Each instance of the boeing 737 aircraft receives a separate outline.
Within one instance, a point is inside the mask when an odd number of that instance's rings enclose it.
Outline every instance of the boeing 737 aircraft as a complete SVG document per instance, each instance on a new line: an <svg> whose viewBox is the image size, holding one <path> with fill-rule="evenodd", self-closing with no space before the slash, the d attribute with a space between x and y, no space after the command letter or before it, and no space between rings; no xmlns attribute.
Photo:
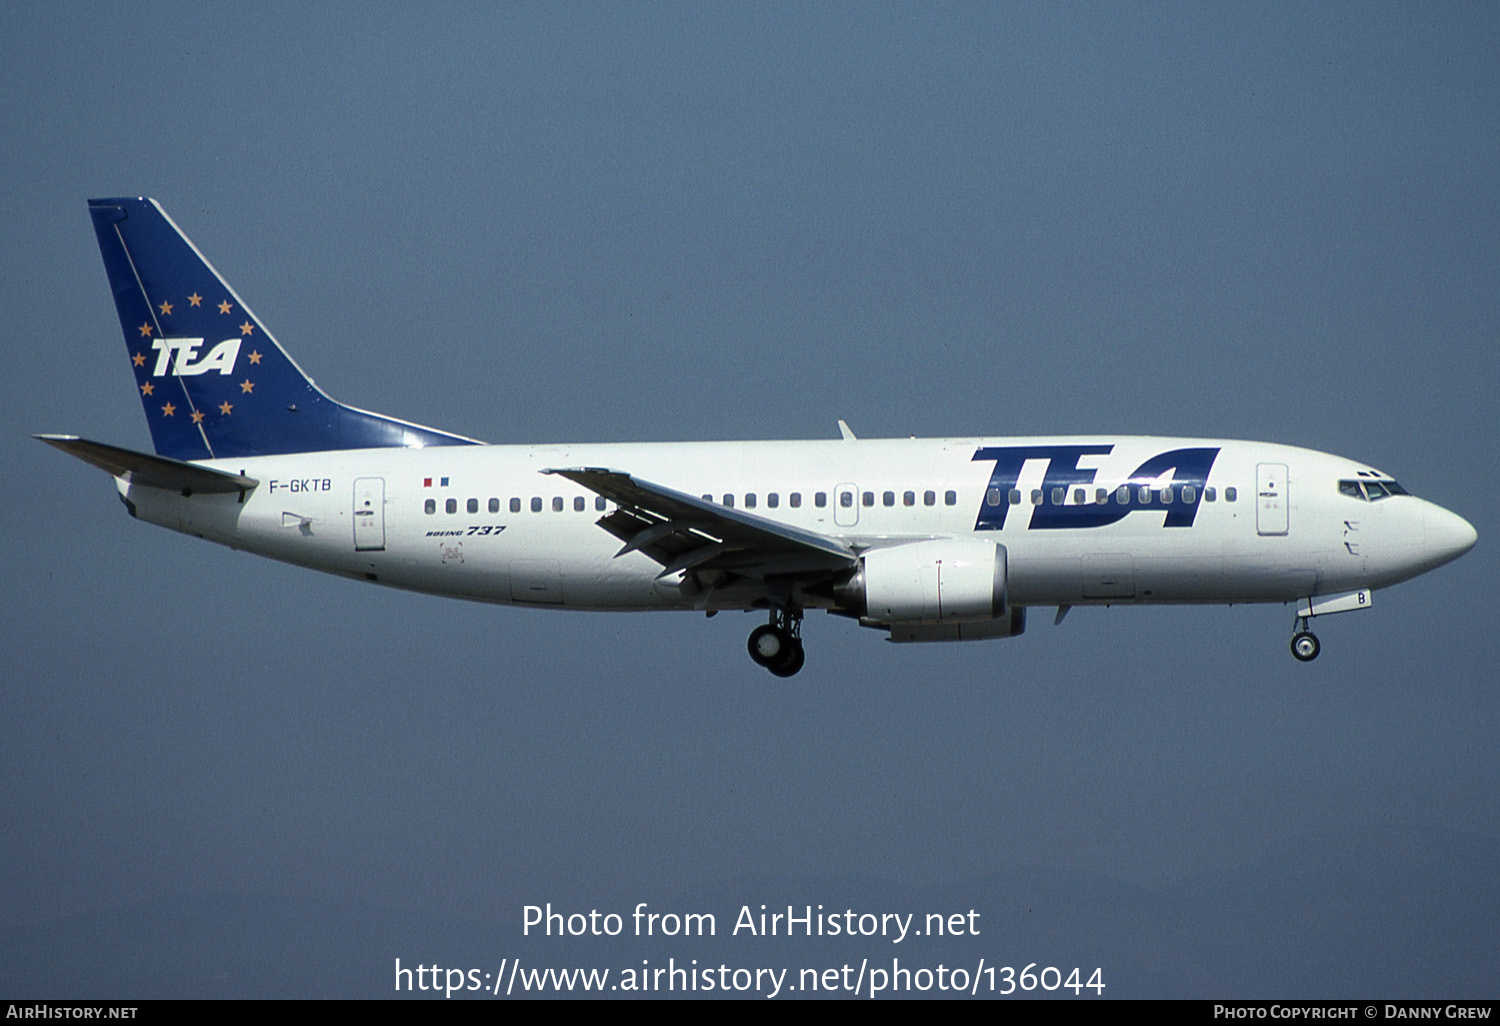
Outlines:
<svg viewBox="0 0 1500 1026"><path fill-rule="evenodd" d="M1387 474L1354 460L1282 445L1226 440L1106 436L860 440L840 421L841 440L646 444L495 445L342 405L315 385L155 201L123 197L90 201L90 210L155 450L152 455L61 434L37 437L111 474L132 517L297 565L400 588L494 603L585 610L763 610L769 619L748 637L751 658L780 677L803 668L802 618L814 607L853 618L899 642L1005 638L1023 632L1027 608L1095 604L1297 602L1291 653L1306 662L1320 653L1308 623L1316 616L1371 607L1372 592L1448 563L1475 545L1476 532L1462 517L1409 494Z"/></svg>

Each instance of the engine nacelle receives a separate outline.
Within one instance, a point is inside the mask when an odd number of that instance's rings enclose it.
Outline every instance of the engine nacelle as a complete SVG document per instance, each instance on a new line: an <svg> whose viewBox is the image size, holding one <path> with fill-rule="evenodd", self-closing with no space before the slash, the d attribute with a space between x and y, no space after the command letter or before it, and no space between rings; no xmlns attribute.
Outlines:
<svg viewBox="0 0 1500 1026"><path fill-rule="evenodd" d="M964 641L1011 637L1023 634L1025 627L1025 607L1011 607L1007 614L994 620L973 622L959 622L944 624L895 624L890 626L889 640L898 643L913 642Z"/></svg>
<svg viewBox="0 0 1500 1026"><path fill-rule="evenodd" d="M1007 599L1007 556L1005 546L977 539L935 539L870 550L863 555L857 572L834 592L842 612L858 616L865 626L891 628L896 641L896 629L925 626L946 628L960 624L984 625L987 631L978 629L958 633L946 630L937 631L931 640L958 640L962 637L1003 636L1013 633ZM903 640L928 640L914 636Z"/></svg>

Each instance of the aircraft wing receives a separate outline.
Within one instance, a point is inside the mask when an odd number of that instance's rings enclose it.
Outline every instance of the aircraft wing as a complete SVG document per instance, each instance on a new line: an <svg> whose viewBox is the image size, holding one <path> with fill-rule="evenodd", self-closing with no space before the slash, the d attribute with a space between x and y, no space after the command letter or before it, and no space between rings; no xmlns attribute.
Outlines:
<svg viewBox="0 0 1500 1026"><path fill-rule="evenodd" d="M843 542L645 481L621 471L601 468L561 468L542 471L570 479L616 504L618 508L600 519L597 524L625 542L616 557L638 550L664 566L660 578L685 571L719 570L755 578L820 575L854 566L858 554Z"/></svg>
<svg viewBox="0 0 1500 1026"><path fill-rule="evenodd" d="M190 495L195 493L210 494L238 492L242 495L258 486L258 480L166 457L142 453L69 435L37 434L35 438L129 482Z"/></svg>

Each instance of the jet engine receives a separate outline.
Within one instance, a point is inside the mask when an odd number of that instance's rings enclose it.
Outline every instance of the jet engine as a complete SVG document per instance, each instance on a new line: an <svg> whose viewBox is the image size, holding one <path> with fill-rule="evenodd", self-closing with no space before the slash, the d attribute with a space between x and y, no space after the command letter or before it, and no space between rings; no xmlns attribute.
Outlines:
<svg viewBox="0 0 1500 1026"><path fill-rule="evenodd" d="M947 641L1014 636L1024 631L1024 609L1010 607L1007 600L1007 555L1005 546L977 539L934 539L865 551L855 572L833 591L838 605L834 611L859 618L861 625L890 630L892 641Z"/></svg>

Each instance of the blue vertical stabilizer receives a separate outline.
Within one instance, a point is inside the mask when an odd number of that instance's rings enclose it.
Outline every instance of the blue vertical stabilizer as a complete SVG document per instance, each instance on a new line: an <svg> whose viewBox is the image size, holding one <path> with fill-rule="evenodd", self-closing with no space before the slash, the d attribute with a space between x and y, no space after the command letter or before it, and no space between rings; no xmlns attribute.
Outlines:
<svg viewBox="0 0 1500 1026"><path fill-rule="evenodd" d="M348 407L329 398L309 379L156 202L147 198L90 199L90 210L156 452L171 459L190 460L347 449L475 444L475 440Z"/></svg>

